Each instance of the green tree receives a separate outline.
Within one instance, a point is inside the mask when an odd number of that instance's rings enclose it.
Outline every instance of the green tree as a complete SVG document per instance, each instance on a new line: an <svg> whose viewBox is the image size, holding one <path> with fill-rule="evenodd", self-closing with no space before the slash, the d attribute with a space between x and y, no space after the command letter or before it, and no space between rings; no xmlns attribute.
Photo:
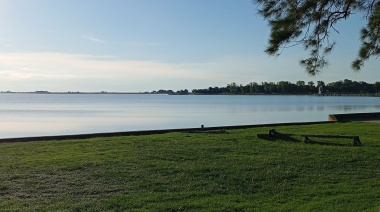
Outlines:
<svg viewBox="0 0 380 212"><path fill-rule="evenodd" d="M258 83L254 82L250 82L248 85L249 85L249 89L251 94L255 93L259 93L260 91Z"/></svg>
<svg viewBox="0 0 380 212"><path fill-rule="evenodd" d="M238 89L238 93L243 94L247 93L245 91L245 87L241 84L240 84Z"/></svg>
<svg viewBox="0 0 380 212"><path fill-rule="evenodd" d="M290 82L286 81L281 81L277 83L277 88L279 93L280 92L285 94L287 93L291 93L291 87L292 87Z"/></svg>
<svg viewBox="0 0 380 212"><path fill-rule="evenodd" d="M352 68L357 71L364 65L364 61L368 59L372 56L380 56L380 0L302 0L298 1L292 0L253 0L260 5L259 12L269 23L271 30L268 46L266 52L271 55L277 55L286 47L302 44L310 53L309 57L300 61L300 63L310 75L314 75L327 65L327 61L326 57L333 49L335 42L330 42L329 38L330 32L338 32L334 27L340 20L345 20L351 15L357 13L362 13L368 22L361 31L361 45L357 59L352 64Z"/></svg>
<svg viewBox="0 0 380 212"><path fill-rule="evenodd" d="M336 92L341 93L342 89L343 82L341 79L340 81L332 82L333 83L328 83L327 86L328 90L332 92Z"/></svg>
<svg viewBox="0 0 380 212"><path fill-rule="evenodd" d="M325 83L322 81L317 81L317 87L321 87L324 88L325 87Z"/></svg>
<svg viewBox="0 0 380 212"><path fill-rule="evenodd" d="M229 88L229 92L232 94L236 94L238 89L237 90L237 85L234 81L233 83L227 85L227 88Z"/></svg>
<svg viewBox="0 0 380 212"><path fill-rule="evenodd" d="M374 86L375 92L378 92L379 94L380 90L380 82L378 81L376 82L375 82Z"/></svg>
<svg viewBox="0 0 380 212"><path fill-rule="evenodd" d="M262 83L265 93L270 93L271 92L271 88L270 83L266 82L264 82Z"/></svg>
<svg viewBox="0 0 380 212"><path fill-rule="evenodd" d="M318 91L317 90L315 86L315 83L313 81L309 81L307 85L308 89L309 94L310 93L314 93Z"/></svg>
<svg viewBox="0 0 380 212"><path fill-rule="evenodd" d="M189 94L188 90L186 89L182 90L178 90L176 93L178 94L185 95Z"/></svg>
<svg viewBox="0 0 380 212"><path fill-rule="evenodd" d="M271 93L276 93L277 92L277 88L276 83L272 82L269 83L269 88Z"/></svg>
<svg viewBox="0 0 380 212"><path fill-rule="evenodd" d="M296 84L297 88L297 92L302 93L303 93L305 89L304 90L305 86L305 82L300 80L301 81L297 81Z"/></svg>

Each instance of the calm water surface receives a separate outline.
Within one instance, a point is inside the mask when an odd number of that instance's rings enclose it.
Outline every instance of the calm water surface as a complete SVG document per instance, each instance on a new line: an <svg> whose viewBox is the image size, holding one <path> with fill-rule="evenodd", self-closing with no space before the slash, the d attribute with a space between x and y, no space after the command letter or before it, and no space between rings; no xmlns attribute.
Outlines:
<svg viewBox="0 0 380 212"><path fill-rule="evenodd" d="M16 94L0 93L0 138L32 136L106 132L158 129L185 128L200 127L203 123L206 127L213 126L240 125L271 123L314 121L328 121L328 114L370 112L380 112L380 97L335 97L313 96L284 96L216 95L207 96L199 95L162 95L140 94Z"/></svg>

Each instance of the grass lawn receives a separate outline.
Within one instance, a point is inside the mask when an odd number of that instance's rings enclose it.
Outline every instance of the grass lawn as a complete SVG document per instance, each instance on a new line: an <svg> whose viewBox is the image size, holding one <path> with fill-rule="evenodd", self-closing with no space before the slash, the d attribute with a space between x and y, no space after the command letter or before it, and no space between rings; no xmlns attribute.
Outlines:
<svg viewBox="0 0 380 212"><path fill-rule="evenodd" d="M257 133L267 133L270 128L255 128L236 130L228 130L224 133L171 133L155 135L86 139L82 140L40 141L21 143L0 143L0 211L192 211L348 211L380 211L380 124L372 123L351 122L341 123L274 127L279 132L296 134L299 139L301 134L359 135L364 147L351 147L329 146L281 141L267 141L256 137ZM350 139L338 142L352 143Z"/></svg>

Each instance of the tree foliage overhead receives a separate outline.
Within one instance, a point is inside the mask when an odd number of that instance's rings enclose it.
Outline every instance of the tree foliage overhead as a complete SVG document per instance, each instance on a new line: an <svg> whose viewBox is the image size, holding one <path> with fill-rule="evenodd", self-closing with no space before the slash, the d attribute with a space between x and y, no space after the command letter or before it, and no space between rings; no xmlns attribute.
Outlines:
<svg viewBox="0 0 380 212"><path fill-rule="evenodd" d="M292 46L302 44L310 53L309 57L300 61L300 63L310 75L314 75L322 70L327 64L326 56L331 52L336 42L329 40L329 33L338 32L335 26L340 20L345 20L351 15L357 13L362 13L364 17L368 22L361 31L361 45L358 56L352 63L352 68L358 72L364 64L365 59L366 61L371 56L380 56L380 0L253 0L260 5L259 12L268 22L271 28L271 32L266 52L270 55L277 55L281 53L283 49Z"/></svg>

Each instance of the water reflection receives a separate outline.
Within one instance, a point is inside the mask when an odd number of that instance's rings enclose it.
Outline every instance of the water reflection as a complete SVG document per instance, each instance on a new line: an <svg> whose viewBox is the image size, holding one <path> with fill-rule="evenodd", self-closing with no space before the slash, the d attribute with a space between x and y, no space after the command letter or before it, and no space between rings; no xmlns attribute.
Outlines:
<svg viewBox="0 0 380 212"><path fill-rule="evenodd" d="M301 112L305 111L305 106L297 106L296 109L297 111Z"/></svg>
<svg viewBox="0 0 380 212"><path fill-rule="evenodd" d="M302 112L306 111L311 112L315 111L315 110L319 112L325 111L325 110L333 112L334 111L344 112L369 111L378 111L380 110L380 106L378 105L330 105L326 106L322 105L311 105L307 106L303 105L292 106L284 107L267 107L262 109L261 112L271 112L276 111L287 112L292 111L294 110L298 112Z"/></svg>
<svg viewBox="0 0 380 212"><path fill-rule="evenodd" d="M380 108L380 106L378 105L334 105L332 106L327 106L328 110L341 111L345 112L358 111L365 111L371 109L375 110L379 110Z"/></svg>
<svg viewBox="0 0 380 212"><path fill-rule="evenodd" d="M151 95L56 95L52 94L42 95L20 94L0 94L0 137L15 137L45 135L69 134L103 132L176 128L197 127L201 125L212 126L241 125L271 123L313 121L326 121L329 114L353 112L378 112L380 108L380 98L366 97L329 97L307 96L186 96Z"/></svg>
<svg viewBox="0 0 380 212"><path fill-rule="evenodd" d="M317 106L317 111L320 112L324 111L324 108L326 107L322 106Z"/></svg>

